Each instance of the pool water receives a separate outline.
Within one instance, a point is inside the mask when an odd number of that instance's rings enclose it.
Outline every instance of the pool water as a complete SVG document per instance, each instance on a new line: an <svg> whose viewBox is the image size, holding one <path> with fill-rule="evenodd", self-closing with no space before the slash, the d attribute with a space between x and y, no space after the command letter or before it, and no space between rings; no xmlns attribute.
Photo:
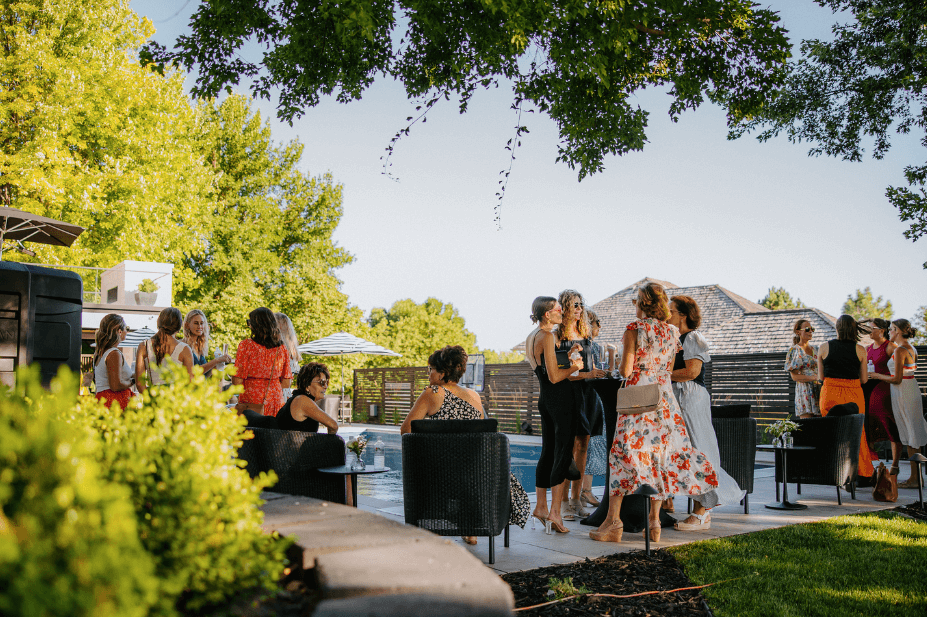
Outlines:
<svg viewBox="0 0 927 617"><path fill-rule="evenodd" d="M385 448L385 464L391 471L359 478L358 494L369 497L401 504L403 500L401 443L401 436L398 431L383 431L364 428L359 430L347 426L347 430L341 429L338 434L346 440L359 434L368 438L369 442L362 457L367 466L371 466L373 462L375 441L378 437L383 440ZM540 438L527 438L507 435L510 440L510 462L512 471L527 492L534 492L535 484L535 471L541 448ZM593 477L593 486L604 486L604 475Z"/></svg>

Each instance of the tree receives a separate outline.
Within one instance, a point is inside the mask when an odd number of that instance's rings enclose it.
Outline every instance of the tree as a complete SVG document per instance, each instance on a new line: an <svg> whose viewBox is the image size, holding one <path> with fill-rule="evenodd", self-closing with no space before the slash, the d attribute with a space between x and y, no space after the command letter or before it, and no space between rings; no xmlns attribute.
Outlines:
<svg viewBox="0 0 927 617"><path fill-rule="evenodd" d="M770 287L766 296L758 302L771 310L784 310L791 309L806 308L799 298L793 299L788 291L781 287Z"/></svg>
<svg viewBox="0 0 927 617"><path fill-rule="evenodd" d="M697 108L706 98L724 105L733 120L758 113L771 87L779 83L790 48L776 13L745 0L621 2L464 0L452 4L414 0L346 0L335 3L307 3L290 0L255 3L251 0L214 0L202 3L190 21L191 33L180 37L171 52L156 44L148 48L154 58L199 70L194 93L211 97L243 80L250 83L255 97L279 96L279 116L290 121L318 103L321 95L335 95L339 103L359 99L379 74L402 82L409 98L421 101L418 118L408 117L411 127L439 100L456 98L463 113L475 91L511 83L516 110L526 104L549 116L559 126L558 160L577 170L580 178L603 169L603 157L644 148L648 112L633 103L633 94L647 87L667 87L672 99L669 112L674 121L683 110ZM248 57L256 41L266 48L261 58ZM517 126L518 138L528 129Z"/></svg>
<svg viewBox="0 0 927 617"><path fill-rule="evenodd" d="M214 173L202 164L197 142L201 120L183 89L184 75L174 70L163 75L138 64L136 51L154 31L149 20L136 17L124 0L104 0L88 3L78 0L27 0L2 3L0 18L0 204L81 225L87 229L69 249L32 244L37 261L109 267L122 260L171 261L177 254L194 249L201 240L196 234L179 233L207 215Z"/></svg>
<svg viewBox="0 0 927 617"><path fill-rule="evenodd" d="M302 343L341 330L353 331L362 327L362 312L350 306L333 271L353 260L348 252L334 244L332 236L342 214L342 189L328 176L309 178L297 168L304 147L296 140L279 146L272 142L269 123L261 118L248 97L233 95L220 104L208 101L199 107L204 123L201 141L203 158L218 176L213 212L189 232L204 238L200 250L185 254L177 273L176 301L186 308L203 308L219 340L234 344L249 335L244 319L251 310L261 305L289 315Z"/></svg>
<svg viewBox="0 0 927 617"><path fill-rule="evenodd" d="M373 308L368 321L374 340L385 347L402 354L402 358L374 357L367 362L371 366L426 366L428 357L435 351L448 345L461 345L469 353L477 353L476 336L466 329L464 320L452 304L442 302L434 298L429 298L420 305L409 299L396 301L389 309Z"/></svg>
<svg viewBox="0 0 927 617"><path fill-rule="evenodd" d="M909 341L913 344L918 345L923 345L927 344L927 306L922 306L917 309L917 313L912 320L912 326L917 330L917 334Z"/></svg>
<svg viewBox="0 0 927 617"><path fill-rule="evenodd" d="M920 143L927 148L927 66L923 61L927 50L927 3L908 0L815 0L822 6L829 6L835 13L847 11L856 19L833 27L834 41L807 40L801 43L801 58L791 66L788 78L766 108L754 116L744 113L744 121L732 123L732 138L765 126L757 138L763 142L784 131L792 143L807 142L813 144L808 155L824 154L850 161L861 161L868 143L872 143L872 157L882 159L891 146L891 131L906 135L914 128L924 132ZM901 220L911 222L905 237L914 240L927 233L927 167L927 163L909 165L903 170L909 187L887 187L886 196L899 211Z"/></svg>
<svg viewBox="0 0 927 617"><path fill-rule="evenodd" d="M503 364L516 363L525 361L525 355L523 352L513 351L497 351L489 349L490 350L480 350L478 353L484 354L484 359L486 364Z"/></svg>
<svg viewBox="0 0 927 617"><path fill-rule="evenodd" d="M858 321L863 319L880 318L891 320L894 313L891 302L886 300L883 304L882 295L874 299L870 287L867 286L864 290L857 289L855 293L855 297L849 296L842 308L843 313L850 315Z"/></svg>

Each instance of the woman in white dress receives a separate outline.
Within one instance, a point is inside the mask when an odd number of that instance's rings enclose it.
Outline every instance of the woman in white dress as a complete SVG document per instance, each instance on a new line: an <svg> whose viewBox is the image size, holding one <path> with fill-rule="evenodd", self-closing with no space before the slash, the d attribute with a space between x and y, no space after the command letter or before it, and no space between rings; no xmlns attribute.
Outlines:
<svg viewBox="0 0 927 617"><path fill-rule="evenodd" d="M693 512L685 521L676 522L676 529L687 531L706 530L710 528L710 509L721 504L738 504L746 494L729 474L722 469L716 435L712 424L710 396L703 379L704 364L711 361L708 342L698 329L701 319L699 307L693 298L680 295L672 298L669 303L670 317L666 322L679 328L682 349L676 356L671 375L673 391L679 405L693 448L705 454L717 474L719 484L716 489L693 498L694 503Z"/></svg>
<svg viewBox="0 0 927 617"><path fill-rule="evenodd" d="M180 310L174 307L169 307L162 310L157 321L158 332L139 346L137 351L135 369L135 380L138 391L141 395L148 385L161 385L168 383L161 373L168 362L184 366L192 379L193 357L191 349L187 344L176 339L175 334L181 331L183 318Z"/></svg>
<svg viewBox="0 0 927 617"><path fill-rule="evenodd" d="M916 369L917 353L908 340L917 334L907 319L898 319L893 321L889 329L889 340L897 346L888 362L888 367L891 375L869 372L869 379L885 381L891 384L891 401L893 414L897 425L901 443L907 446L909 459L921 447L927 443L927 422L924 418L920 389L913 375ZM911 462L911 476L907 481L898 484L898 488L918 488L917 465Z"/></svg>

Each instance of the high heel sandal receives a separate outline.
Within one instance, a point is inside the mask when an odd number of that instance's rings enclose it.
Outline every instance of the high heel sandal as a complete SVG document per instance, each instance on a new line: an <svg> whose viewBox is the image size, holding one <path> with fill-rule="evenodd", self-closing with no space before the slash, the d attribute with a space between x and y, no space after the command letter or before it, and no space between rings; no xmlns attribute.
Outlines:
<svg viewBox="0 0 927 617"><path fill-rule="evenodd" d="M552 530L561 533L569 533L569 529L566 528L562 523L558 523L547 518L547 522Z"/></svg>
<svg viewBox="0 0 927 617"><path fill-rule="evenodd" d="M535 520L541 523L544 527L546 535L551 535L551 521L545 518L542 518L532 514L532 530L536 529L535 526Z"/></svg>
<svg viewBox="0 0 927 617"><path fill-rule="evenodd" d="M583 488L580 495L580 503L592 507L598 507L601 503L594 496L591 489Z"/></svg>
<svg viewBox="0 0 927 617"><path fill-rule="evenodd" d="M655 542L659 542L661 536L662 528L659 521L658 521L655 526L651 526L648 523L648 528L644 529L643 533L646 534L649 532L650 541Z"/></svg>
<svg viewBox="0 0 927 617"><path fill-rule="evenodd" d="M606 528L604 531L596 530L589 532L589 536L592 540L604 542L620 542L623 534L623 523L615 523Z"/></svg>
<svg viewBox="0 0 927 617"><path fill-rule="evenodd" d="M889 475L897 476L898 475L900 470L898 465L892 465L889 472Z"/></svg>
<svg viewBox="0 0 927 617"><path fill-rule="evenodd" d="M698 522L696 523L688 523L684 521L677 521L674 526L676 530L685 531L703 531L709 529L711 521L709 512L706 511L705 513L701 515L692 513L690 516L695 517Z"/></svg>
<svg viewBox="0 0 927 617"><path fill-rule="evenodd" d="M672 497L665 499L662 503L662 508L664 512L670 513L674 513L675 511L673 498Z"/></svg>

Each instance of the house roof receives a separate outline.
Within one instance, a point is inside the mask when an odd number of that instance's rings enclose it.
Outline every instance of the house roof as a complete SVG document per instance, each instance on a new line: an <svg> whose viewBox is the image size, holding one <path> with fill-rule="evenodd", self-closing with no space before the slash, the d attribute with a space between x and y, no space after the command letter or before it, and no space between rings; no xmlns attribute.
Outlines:
<svg viewBox="0 0 927 617"><path fill-rule="evenodd" d="M716 284L685 287L647 277L590 306L599 317L602 325L599 342L619 344L627 324L636 319L636 310L632 303L640 286L650 282L661 283L670 298L679 295L691 296L698 304L703 318L700 329L710 342L712 353L723 354L775 352L788 350L792 343L792 328L796 319L802 317L809 320L816 329L812 343L816 344L835 338L835 318L815 308L773 311Z"/></svg>

